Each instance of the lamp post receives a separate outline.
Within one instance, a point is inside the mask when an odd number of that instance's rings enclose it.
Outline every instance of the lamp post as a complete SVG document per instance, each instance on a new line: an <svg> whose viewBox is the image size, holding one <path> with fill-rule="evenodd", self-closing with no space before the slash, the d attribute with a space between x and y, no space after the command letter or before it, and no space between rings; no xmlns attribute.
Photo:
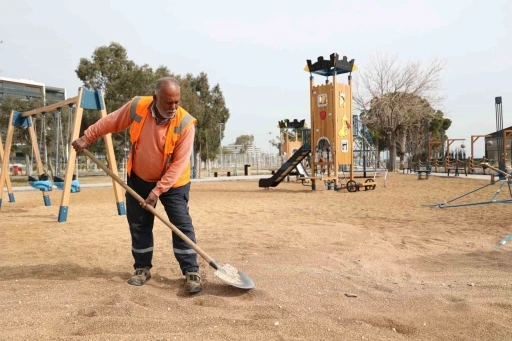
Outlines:
<svg viewBox="0 0 512 341"><path fill-rule="evenodd" d="M267 133L269 134L269 167L271 167L271 151L272 145L271 138L272 132Z"/></svg>
<svg viewBox="0 0 512 341"><path fill-rule="evenodd" d="M222 126L223 122L219 123L219 127L220 147L220 169L218 170L222 170L223 155L222 146Z"/></svg>

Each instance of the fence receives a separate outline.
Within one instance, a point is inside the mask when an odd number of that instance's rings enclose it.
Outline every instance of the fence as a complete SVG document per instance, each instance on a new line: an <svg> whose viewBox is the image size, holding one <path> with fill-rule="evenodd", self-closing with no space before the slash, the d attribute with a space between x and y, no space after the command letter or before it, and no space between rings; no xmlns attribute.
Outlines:
<svg viewBox="0 0 512 341"><path fill-rule="evenodd" d="M243 170L244 165L250 165L253 170L260 169L278 169L282 164L282 160L280 156L276 155L262 154L258 155L246 154L222 154L222 159L220 154L214 159L209 161L210 168L215 169L242 168ZM201 164L201 169L207 169L207 162L202 161Z"/></svg>

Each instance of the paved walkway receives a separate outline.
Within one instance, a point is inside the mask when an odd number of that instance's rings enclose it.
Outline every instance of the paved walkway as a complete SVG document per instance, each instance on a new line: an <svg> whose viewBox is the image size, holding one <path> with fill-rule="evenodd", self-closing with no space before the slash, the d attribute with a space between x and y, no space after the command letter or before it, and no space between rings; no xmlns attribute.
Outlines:
<svg viewBox="0 0 512 341"><path fill-rule="evenodd" d="M192 179L191 181L192 183L201 182L216 182L239 181L253 181L258 180L261 178L267 178L272 175L267 174L265 175L253 175L247 176L213 177L209 177L198 179ZM112 182L106 182L104 183L80 184L81 189L82 188L112 187ZM30 186L13 186L13 192L32 191L39 191L39 189L36 189ZM57 186L53 186L53 190L57 190ZM8 192L6 188L4 188L4 192Z"/></svg>
<svg viewBox="0 0 512 341"><path fill-rule="evenodd" d="M269 174L260 174L262 175L238 176L234 176L226 177L228 176L218 177L207 177L199 179L192 179L191 182L194 183L207 182L250 181L254 181L258 180L262 178L268 178L272 176ZM482 175L470 174L466 175L462 174L462 175L456 177L450 174L450 178L463 179L467 179L490 180L490 175ZM112 182L106 182L104 183L82 184L79 187L84 188L112 187ZM30 186L13 186L13 192L32 191L40 191ZM447 173L431 173L431 176L448 177ZM418 176L416 173L405 173L404 175ZM4 192L8 191L4 187ZM54 186L54 190L58 189ZM369 171L368 173L374 173ZM399 174L403 174L400 171ZM295 176L291 176L292 179Z"/></svg>
<svg viewBox="0 0 512 341"><path fill-rule="evenodd" d="M462 174L458 176L455 176L451 173L449 177L447 173L434 173L434 172L430 174L430 176L447 177L451 178L470 179L486 180L490 180L490 174L467 174L469 175ZM413 172L411 173L406 173L403 175L412 175L417 176L417 174ZM496 173L495 175L495 179L499 179Z"/></svg>

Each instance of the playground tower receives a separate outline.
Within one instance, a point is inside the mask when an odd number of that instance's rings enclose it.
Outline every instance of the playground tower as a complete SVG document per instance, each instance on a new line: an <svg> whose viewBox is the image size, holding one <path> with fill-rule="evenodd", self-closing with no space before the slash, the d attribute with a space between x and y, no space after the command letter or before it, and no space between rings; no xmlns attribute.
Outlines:
<svg viewBox="0 0 512 341"><path fill-rule="evenodd" d="M321 176L321 180L333 182L336 190L340 171L348 171L350 180L354 179L353 158L352 106L352 88L351 73L357 69L354 63L354 59L348 60L346 56L340 59L338 53L332 53L326 61L321 55L314 64L311 60L307 60L307 70L310 74L311 142L311 149L312 189L316 188L316 179ZM326 77L325 84L314 85L314 74ZM338 75L348 74L348 84L338 82Z"/></svg>

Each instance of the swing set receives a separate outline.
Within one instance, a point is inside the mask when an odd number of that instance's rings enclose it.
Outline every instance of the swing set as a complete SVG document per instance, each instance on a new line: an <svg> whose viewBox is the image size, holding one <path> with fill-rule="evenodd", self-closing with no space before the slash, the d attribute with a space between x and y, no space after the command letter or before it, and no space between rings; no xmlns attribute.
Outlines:
<svg viewBox="0 0 512 341"><path fill-rule="evenodd" d="M38 176L28 175L28 183L34 188L42 192L45 206L52 206L48 192L52 191L54 184L62 193L61 202L58 217L58 222L63 222L67 220L70 196L71 193L76 193L80 191L80 185L77 178L77 174L73 174L76 167L76 153L69 143L79 137L83 112L86 109L99 111L101 119L107 115L102 92L98 90L90 90L80 87L77 96L63 101L25 112L12 111L9 118L9 123L6 136L5 148L3 152L2 170L0 176L0 205L3 197L3 187L7 184L9 189L9 157L15 128L28 129L32 147L33 157L36 161ZM37 136L32 117L42 114L41 143L44 150L45 159L47 159L46 132L45 114L55 112L54 121L56 127L55 150L56 170L52 182L44 168L37 140ZM64 177L60 174L59 153L59 144L63 144L62 137L61 109L66 106L70 107L68 132L69 139L67 148L66 169ZM110 170L117 175L118 174L111 134L103 136L106 149L106 154ZM125 215L126 211L122 196L121 186L112 179L116 201L118 215Z"/></svg>
<svg viewBox="0 0 512 341"><path fill-rule="evenodd" d="M29 186L42 191L52 191L54 184L58 190L62 190L64 186L64 179L61 175L61 165L59 153L61 149L65 150L66 154L63 158L68 159L69 155L69 148L71 127L73 124L73 104L69 105L70 111L68 117L67 147L64 143L62 121L62 113L61 108L57 108L56 112L53 114L54 126L55 149L54 162L55 172L52 171L53 177L53 183L49 180L48 171L48 157L46 119L46 113L43 111L41 120L40 145L36 148L32 148L32 156L31 160L34 160L34 149L44 150L46 169L41 172L38 166L38 178L32 177L32 166L27 167L30 171L28 177ZM78 171L73 176L71 184L71 193L75 193L80 192L80 185L78 179ZM37 137L36 120L33 119L34 131ZM41 155L36 154L36 157Z"/></svg>

